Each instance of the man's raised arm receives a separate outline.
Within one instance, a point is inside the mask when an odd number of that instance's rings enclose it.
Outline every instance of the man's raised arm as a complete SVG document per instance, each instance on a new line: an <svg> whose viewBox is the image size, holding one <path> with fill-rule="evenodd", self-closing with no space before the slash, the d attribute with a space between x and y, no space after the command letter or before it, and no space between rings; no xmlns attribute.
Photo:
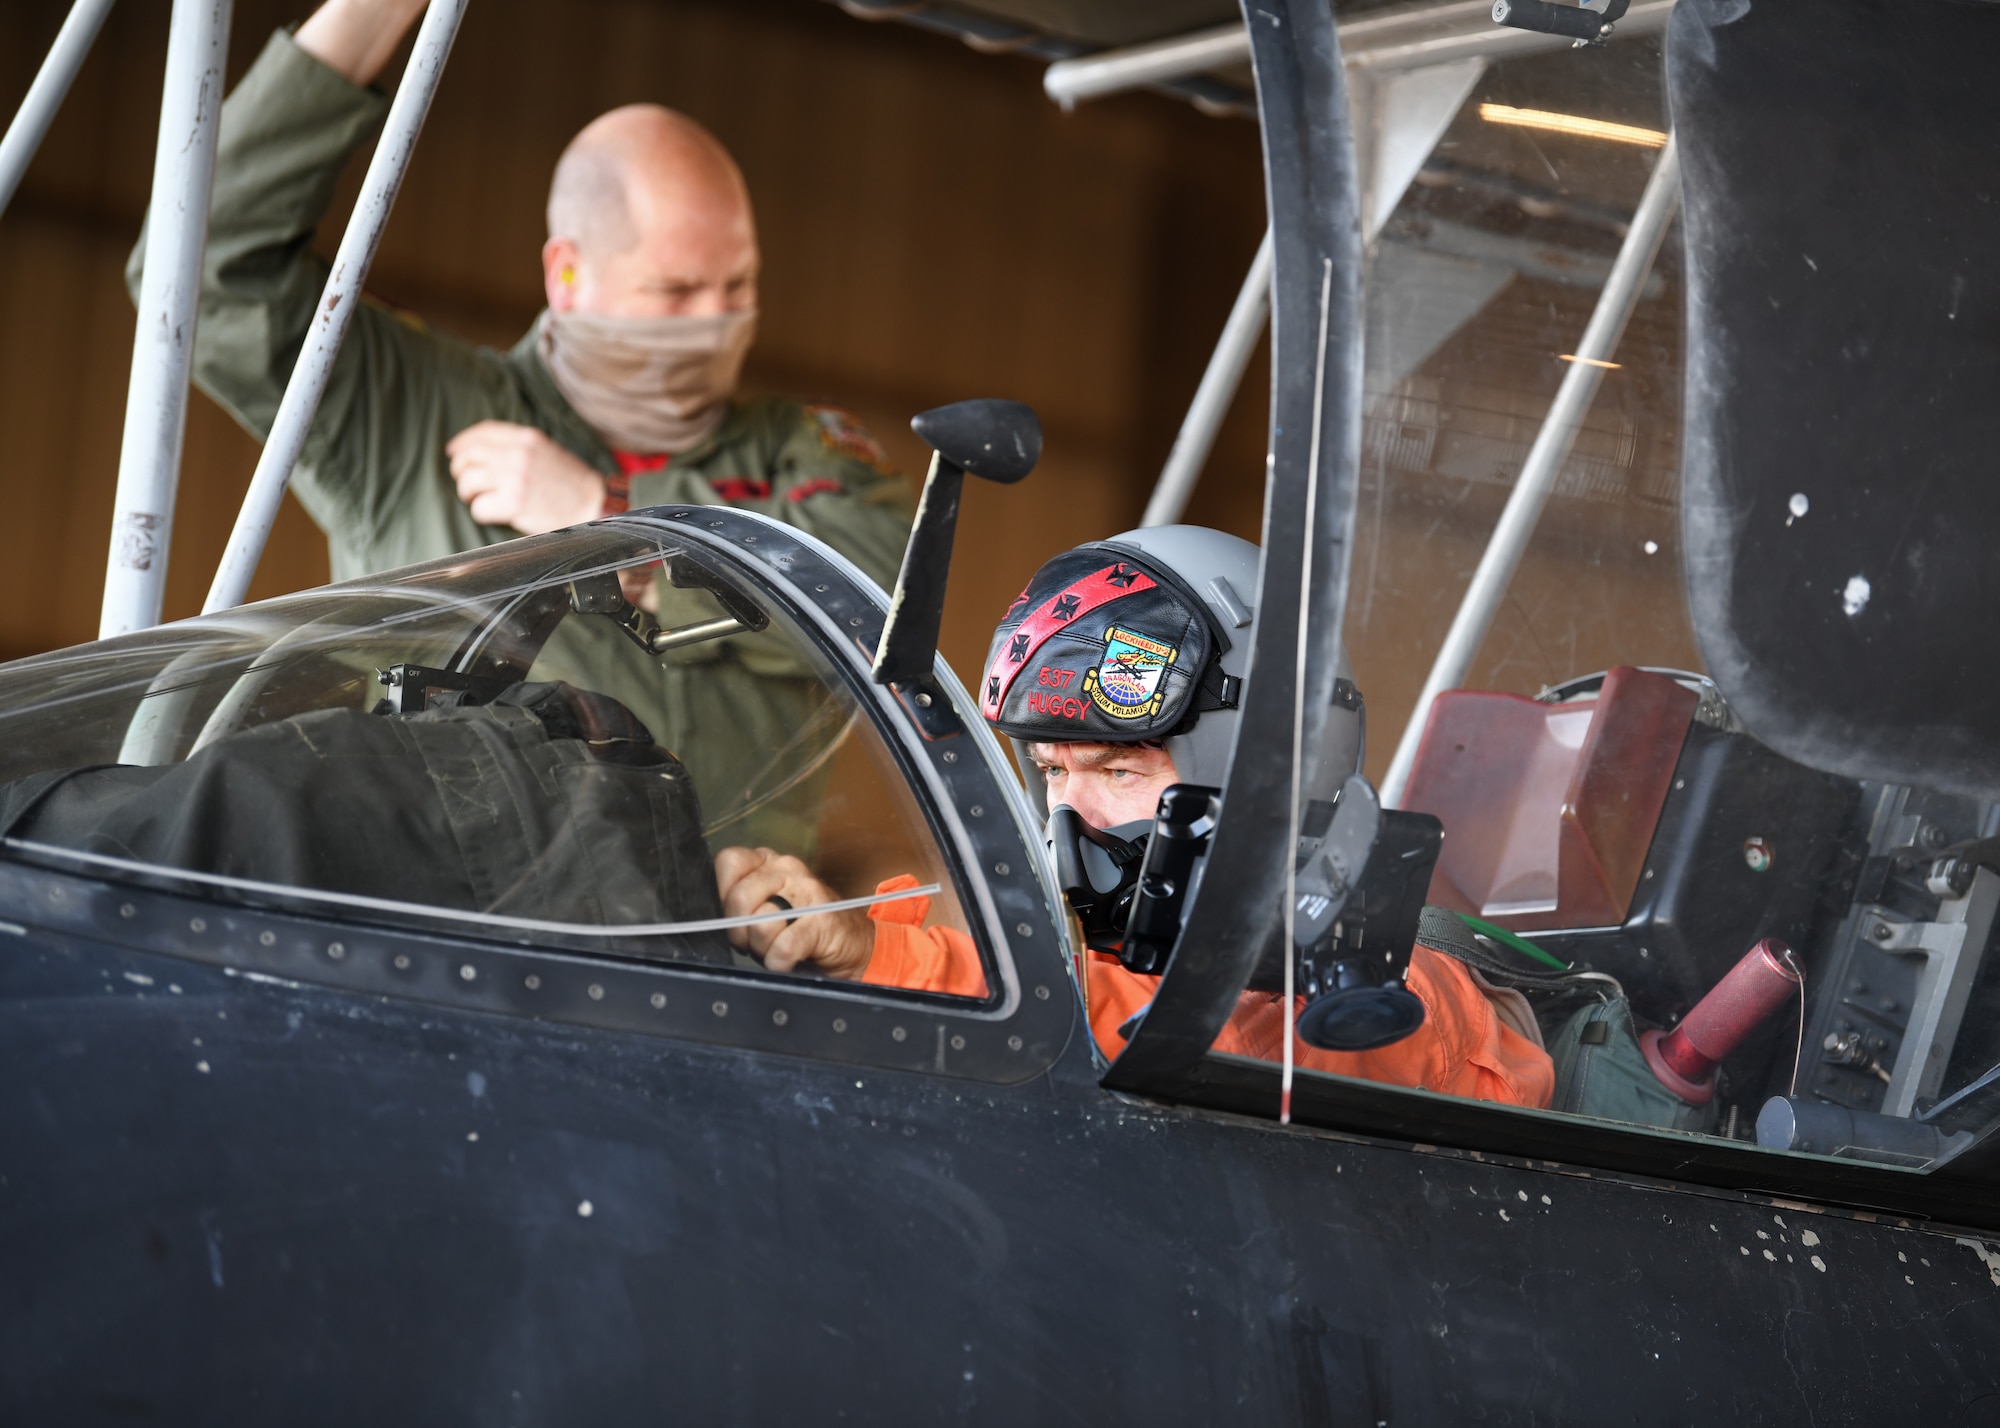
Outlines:
<svg viewBox="0 0 2000 1428"><path fill-rule="evenodd" d="M267 435L326 278L326 266L306 252L348 158L381 124L388 100L350 76L374 77L422 7L421 0L332 0L302 27L299 39L277 33L223 106L197 337L195 380L254 434ZM127 283L136 298L145 250L144 235L128 260ZM325 59L304 41L315 30Z"/></svg>
<svg viewBox="0 0 2000 1428"><path fill-rule="evenodd" d="M298 29L294 40L300 49L357 86L371 85L426 5L427 0L329 0Z"/></svg>
<svg viewBox="0 0 2000 1428"><path fill-rule="evenodd" d="M223 105L194 359L195 383L260 440L268 435L327 279L328 266L308 249L347 161L376 131L389 108L386 96L353 80L378 73L423 7L419 0L331 0L294 36L278 32ZM483 532L442 482L443 444L457 429L505 410L506 380L495 362L482 362L471 347L364 300L354 315L293 483L299 495L333 541L336 579L484 543L503 534ZM143 235L127 266L128 287L137 294L145 246Z"/></svg>

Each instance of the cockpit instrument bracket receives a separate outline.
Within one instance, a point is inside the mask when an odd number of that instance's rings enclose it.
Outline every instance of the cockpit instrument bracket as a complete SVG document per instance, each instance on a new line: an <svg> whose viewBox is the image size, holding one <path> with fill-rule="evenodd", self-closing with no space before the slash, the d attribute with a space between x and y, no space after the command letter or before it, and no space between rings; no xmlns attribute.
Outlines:
<svg viewBox="0 0 2000 1428"><path fill-rule="evenodd" d="M1578 46L1603 44L1629 7L1629 0L1588 0L1579 4L1552 3L1548 0L1494 0L1491 13L1496 23L1509 27L1571 38Z"/></svg>
<svg viewBox="0 0 2000 1428"><path fill-rule="evenodd" d="M386 691L374 712L406 715L423 712L438 695L449 693L462 694L472 703L487 703L515 681L497 677L437 669L408 663L399 663L375 673L377 680Z"/></svg>

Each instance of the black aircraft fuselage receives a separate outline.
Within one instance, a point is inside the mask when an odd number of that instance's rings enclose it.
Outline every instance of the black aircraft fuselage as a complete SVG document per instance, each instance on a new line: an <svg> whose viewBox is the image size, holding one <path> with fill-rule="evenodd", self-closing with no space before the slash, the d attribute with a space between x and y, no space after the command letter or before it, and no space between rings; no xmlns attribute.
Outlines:
<svg viewBox="0 0 2000 1428"><path fill-rule="evenodd" d="M2000 1122L1986 1116L1977 1153L1935 1167L1748 1144L1736 1123L1709 1135L1503 1107L1301 1072L1285 1124L1276 1067L1209 1052L1277 932L1297 832L1293 749L1315 749L1337 687L1361 428L1358 200L1341 59L1324 0L1246 2L1274 233L1272 441L1251 669L1207 863L1153 1000L1115 1064L1099 1059L1073 979L1063 915L1019 790L946 670L890 688L867 683L889 606L829 549L776 522L718 508L665 508L0 669L0 719L20 715L0 796L50 777L83 800L208 761L271 728L373 724L371 673L436 676L442 694L524 683L559 621L598 619L565 680L600 654L787 629L825 697L796 721L826 744L774 782L738 779L730 816L782 822L784 794L868 772L862 820L934 840L933 884L983 952L989 994L958 998L812 979L604 940L645 926L719 931L693 909L532 925L491 900L413 909L390 890L268 880L0 837L0 1423L618 1422L2000 1424L2000 1214L1986 1179ZM1782 1047L1785 1092L1840 1080L1857 1114L1885 1099L1858 1063L1807 1064L1858 968L1888 966L1909 980L1961 950L1944 915L1993 886L1992 806L1967 797L1961 827L1902 796L1967 783L1870 763L1878 719L1790 751L1870 785L1884 817L1854 843L1853 877L1828 876L1809 948L1813 1036ZM1849 79L1824 63L1796 90L1759 47L1809 35L1805 6L1688 4L1676 12L1677 112L1696 184L1783 193L1797 155L1755 150L1757 104L1846 114ZM1747 419L1714 379L1689 404L1717 550L1793 476L1782 461L1718 466ZM725 618L662 631L626 608L609 575L666 561L681 592L723 596ZM1742 354L1696 328L1697 371L1801 372L1783 314L1741 329ZM1952 678L1975 621L1865 627L1870 650ZM2000 43L1993 6L1925 4L1936 63ZM1754 210L1694 196L1691 251L1758 271L1766 256L1749 227L1718 248L1715 221ZM330 828L357 847L435 790L413 775L380 788L383 822ZM788 743L721 698L722 658L702 676L736 743ZM1853 1015L1914 1037L1915 1016L1877 980ZM1933 740L1892 718L1904 741L1992 771L1991 739ZM1731 829L1732 857L1790 855L1792 828ZM1950 1009L1990 1032L1992 979ZM828 763L849 732L881 756L865 769ZM1929 859L1959 848L1970 893ZM1877 421L1891 436L1917 428L1902 403ZM1878 69L1915 93L1928 71ZM522 715L501 726L548 753Z"/></svg>
<svg viewBox="0 0 2000 1428"><path fill-rule="evenodd" d="M688 1422L1973 1423L2000 1401L2000 1304L1986 1246L1946 1231L1731 1192L1361 1138L1133 1099L1104 1090L1080 1029L1048 1074L1011 1087L426 1005L158 955L144 937L86 936L33 921L57 888L116 917L131 890L14 874L0 892L0 917L18 924L0 964L0 1068L7 1132L0 1156L0 1252L9 1304L0 1354L8 1422ZM450 946L411 938L411 955L449 961Z"/></svg>

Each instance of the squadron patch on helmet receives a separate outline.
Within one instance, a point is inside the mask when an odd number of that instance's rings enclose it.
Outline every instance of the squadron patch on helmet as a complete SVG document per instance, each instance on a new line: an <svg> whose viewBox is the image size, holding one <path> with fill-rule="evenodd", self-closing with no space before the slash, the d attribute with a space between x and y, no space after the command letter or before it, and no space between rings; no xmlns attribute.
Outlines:
<svg viewBox="0 0 2000 1428"><path fill-rule="evenodd" d="M1107 628L1105 654L1098 664L1085 671L1082 691L1105 715L1122 720L1148 719L1158 713L1164 699L1164 672L1177 660L1178 648L1135 632L1114 626Z"/></svg>
<svg viewBox="0 0 2000 1428"><path fill-rule="evenodd" d="M816 405L805 408L818 424L822 443L830 449L864 463L885 474L894 474L886 452L854 414L833 406Z"/></svg>

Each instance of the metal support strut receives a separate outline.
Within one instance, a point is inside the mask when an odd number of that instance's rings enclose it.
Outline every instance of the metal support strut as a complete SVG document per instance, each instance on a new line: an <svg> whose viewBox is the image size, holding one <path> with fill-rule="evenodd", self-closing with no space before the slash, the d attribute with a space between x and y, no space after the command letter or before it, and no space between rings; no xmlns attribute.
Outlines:
<svg viewBox="0 0 2000 1428"><path fill-rule="evenodd" d="M53 119L90 50L114 0L75 0L3 139L0 139L0 212L4 212L44 138Z"/></svg>
<svg viewBox="0 0 2000 1428"><path fill-rule="evenodd" d="M1267 228L1148 503L1140 525L1148 527L1175 523L1181 520L1197 480L1211 452L1220 427L1231 406L1269 312L1273 254L1271 236Z"/></svg>
<svg viewBox="0 0 2000 1428"><path fill-rule="evenodd" d="M1513 577L1643 288L1680 200L1680 169L1676 143L1668 136L1587 328L1499 519L1401 737L1380 793L1385 806L1400 805L1432 705L1439 694L1462 683Z"/></svg>
<svg viewBox="0 0 2000 1428"><path fill-rule="evenodd" d="M141 288L99 634L103 638L155 625L160 617L182 447L230 20L232 0L173 0Z"/></svg>
<svg viewBox="0 0 2000 1428"><path fill-rule="evenodd" d="M205 615L243 603L324 392L450 52L468 0L431 0L335 258L319 305L257 465L202 611Z"/></svg>
<svg viewBox="0 0 2000 1428"><path fill-rule="evenodd" d="M1491 62L1569 49L1574 41L1565 36L1504 27L1494 22L1490 0L1447 0L1440 4L1391 7L1342 21L1337 28L1344 61L1385 74L1478 58ZM1150 85L1169 83L1248 61L1251 37L1243 25L1231 24L1158 41L1057 61L1044 74L1044 93L1067 111L1079 102ZM1663 32L1675 0L1636 0L1615 28L1619 39Z"/></svg>
<svg viewBox="0 0 2000 1428"><path fill-rule="evenodd" d="M1183 36L1053 63L1043 77L1045 93L1067 111L1081 100L1247 62L1250 56L1249 34L1242 24L1234 23Z"/></svg>

